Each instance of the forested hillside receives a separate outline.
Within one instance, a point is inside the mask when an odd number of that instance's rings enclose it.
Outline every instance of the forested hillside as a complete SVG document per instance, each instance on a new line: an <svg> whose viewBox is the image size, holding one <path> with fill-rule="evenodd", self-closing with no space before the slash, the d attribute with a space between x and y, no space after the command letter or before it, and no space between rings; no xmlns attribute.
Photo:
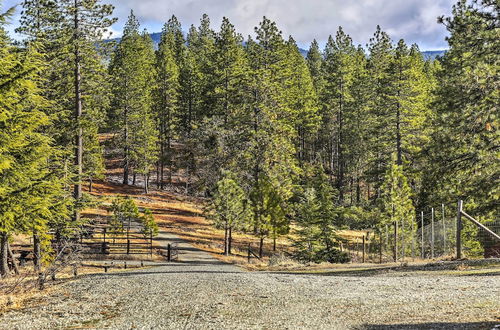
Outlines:
<svg viewBox="0 0 500 330"><path fill-rule="evenodd" d="M242 37L228 19L213 23L206 14L184 37L182 23L174 16L166 19L158 49L132 12L118 43L106 42L107 30L114 22L113 7L100 1L68 0L24 0L20 32L24 41L15 43L4 30L11 12L0 15L0 274L8 275L9 239L15 234L32 235L37 265L54 255L49 243L52 236L64 237L87 220L80 213L90 200L81 187L96 180L118 180L104 175L104 158L120 158L120 182L124 185L140 185L148 195L150 189L173 190L207 198L206 216L226 232L226 245L233 231L252 233L263 242L293 232L296 258L307 261L343 261L337 229L376 229L400 223L404 231L417 231L416 212L431 204L453 204L460 198L477 218L484 222L498 218L500 165L499 160L499 10L498 0L458 1L450 18L439 18L449 31L449 50L439 60L426 60L417 45L409 45L403 40L394 40L378 26L367 46L356 45L348 34L349 26L334 31L323 50L313 41L305 59L292 36L283 36L277 24L264 17L252 36ZM105 155L100 134L113 135L110 147L115 153Z"/></svg>
<svg viewBox="0 0 500 330"><path fill-rule="evenodd" d="M445 54L446 50L429 50L425 51L422 51L422 54L426 60L432 60L438 58L436 57L441 57ZM155 50L157 50L161 41L161 39L162 33L156 32L152 33L148 33L153 41L155 48ZM121 38L111 38L113 39L108 39L105 41L110 42L119 43L121 40ZM307 56L308 51L302 48L299 48L300 53L305 57ZM245 45L245 41L243 41L244 46Z"/></svg>

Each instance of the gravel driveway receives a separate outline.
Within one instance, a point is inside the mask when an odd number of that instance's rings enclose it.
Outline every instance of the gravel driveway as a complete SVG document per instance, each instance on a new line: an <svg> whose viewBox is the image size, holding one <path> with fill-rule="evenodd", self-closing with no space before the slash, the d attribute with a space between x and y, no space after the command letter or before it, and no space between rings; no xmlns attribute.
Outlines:
<svg viewBox="0 0 500 330"><path fill-rule="evenodd" d="M0 329L45 329L81 327L87 328L134 329L254 329L385 329L390 325L398 329L491 329L500 323L500 276L460 276L397 272L367 276L351 275L337 276L303 275L279 273L247 272L234 266L221 263L209 255L184 244L185 250L180 262L162 265L151 268L87 276L63 285L48 296L34 299L27 308L0 316Z"/></svg>

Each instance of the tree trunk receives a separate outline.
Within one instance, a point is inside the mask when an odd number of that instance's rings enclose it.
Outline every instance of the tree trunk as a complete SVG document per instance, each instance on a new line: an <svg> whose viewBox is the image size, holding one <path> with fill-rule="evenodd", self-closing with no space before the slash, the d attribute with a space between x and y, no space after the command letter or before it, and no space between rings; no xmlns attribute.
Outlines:
<svg viewBox="0 0 500 330"><path fill-rule="evenodd" d="M397 242L398 240L398 225L397 221L394 221L394 243L393 256L394 262L397 262L398 252Z"/></svg>
<svg viewBox="0 0 500 330"><path fill-rule="evenodd" d="M227 222L226 222L225 226L224 230L225 228L224 239L224 255L227 256L228 254L228 229Z"/></svg>
<svg viewBox="0 0 500 330"><path fill-rule="evenodd" d="M260 237L259 252L259 258L262 258L263 256L263 251L264 237Z"/></svg>
<svg viewBox="0 0 500 330"><path fill-rule="evenodd" d="M75 5L74 22L74 44L75 48L74 52L75 58L74 84L75 90L75 113L76 135L75 142L76 146L75 151L75 160L77 179L74 186L74 193L75 203L79 202L82 196L82 185L81 183L83 171L83 128L81 124L82 110L81 83L81 69L79 43L80 36L79 29L79 5L78 0L73 1ZM79 213L78 208L75 208L75 220L79 220Z"/></svg>
<svg viewBox="0 0 500 330"><path fill-rule="evenodd" d="M343 189L344 183L344 166L343 143L343 83L341 80L340 85L339 109L337 116L338 129L337 148L337 167L338 171L337 180L337 186L339 197L339 201L342 205L344 198L344 193Z"/></svg>
<svg viewBox="0 0 500 330"><path fill-rule="evenodd" d="M132 184L133 185L135 186L136 182L136 178L137 178L135 171L134 171L133 175L133 179Z"/></svg>
<svg viewBox="0 0 500 330"><path fill-rule="evenodd" d="M34 233L33 236L33 256L34 270L36 271L40 271L41 267L41 242L38 233Z"/></svg>
<svg viewBox="0 0 500 330"><path fill-rule="evenodd" d="M400 95L400 87L397 92L398 100L397 104L396 121L396 138L397 160L397 165L401 166L402 164L402 149L401 142L402 138L401 133L401 106L399 101ZM400 67L400 82L402 79L402 70Z"/></svg>
<svg viewBox="0 0 500 330"><path fill-rule="evenodd" d="M161 181L160 170L160 166L163 166L160 160L158 160L156 168L156 177L157 189L162 189Z"/></svg>
<svg viewBox="0 0 500 330"><path fill-rule="evenodd" d="M148 180L149 182L149 176L150 175L146 174L144 176L144 193L147 194L149 193Z"/></svg>
<svg viewBox="0 0 500 330"><path fill-rule="evenodd" d="M93 189L93 181L91 176L89 179L89 193L92 193Z"/></svg>
<svg viewBox="0 0 500 330"><path fill-rule="evenodd" d="M3 278L11 276L10 275L10 270L8 264L8 237L7 233L0 233L0 274Z"/></svg>
<svg viewBox="0 0 500 330"><path fill-rule="evenodd" d="M276 237L273 237L273 252L276 252Z"/></svg>
<svg viewBox="0 0 500 330"><path fill-rule="evenodd" d="M359 175L358 173L356 180L356 203L359 205L361 198L361 189Z"/></svg>
<svg viewBox="0 0 500 330"><path fill-rule="evenodd" d="M171 152L172 154L171 142L170 133L169 131L169 135L167 139L167 156L168 174L168 183L171 184L172 184L172 174L173 168Z"/></svg>
<svg viewBox="0 0 500 330"><path fill-rule="evenodd" d="M17 264L13 253L10 247L10 245L11 244L7 243L7 247L8 253L9 256L12 261L12 265L15 273L17 275L19 275L19 269Z"/></svg>
<svg viewBox="0 0 500 330"><path fill-rule="evenodd" d="M229 227L229 231L228 246L228 254L231 255L232 253L232 227Z"/></svg>

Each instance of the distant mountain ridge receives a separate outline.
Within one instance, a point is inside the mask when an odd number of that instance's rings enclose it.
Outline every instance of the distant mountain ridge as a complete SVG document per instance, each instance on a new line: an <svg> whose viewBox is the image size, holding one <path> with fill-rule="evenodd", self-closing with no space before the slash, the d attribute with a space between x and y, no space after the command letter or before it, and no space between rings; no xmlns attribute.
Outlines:
<svg viewBox="0 0 500 330"><path fill-rule="evenodd" d="M422 54L426 60L433 60L444 55L446 51L444 50L431 50L427 51L423 51ZM155 33L150 33L150 35L154 43L155 47L156 48L157 48L159 43L160 43L161 37L162 32L157 32ZM300 53L305 57L307 56L308 51L304 49L300 48L299 49ZM118 42L122 39L120 38L113 38L105 41L114 41Z"/></svg>

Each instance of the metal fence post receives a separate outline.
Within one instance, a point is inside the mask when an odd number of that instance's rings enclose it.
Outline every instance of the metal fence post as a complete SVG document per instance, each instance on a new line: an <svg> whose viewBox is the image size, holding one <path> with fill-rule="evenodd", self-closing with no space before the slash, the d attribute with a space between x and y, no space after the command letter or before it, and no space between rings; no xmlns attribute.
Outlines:
<svg viewBox="0 0 500 330"><path fill-rule="evenodd" d="M462 255L461 246L461 234L462 224L461 215L463 206L463 202L464 201L460 200L458 202L457 213L456 234L456 257L457 259L461 259Z"/></svg>
<svg viewBox="0 0 500 330"><path fill-rule="evenodd" d="M434 258L434 208L431 208L431 258Z"/></svg>
<svg viewBox="0 0 500 330"><path fill-rule="evenodd" d="M443 255L447 254L446 253L446 241L447 237L446 233L445 218L445 206L446 205L442 204L442 221L443 239Z"/></svg>
<svg viewBox="0 0 500 330"><path fill-rule="evenodd" d="M413 261L415 258L415 233L414 228L416 221L415 224L412 220L411 225L411 229L412 245L411 249L412 257ZM418 220L417 216L415 220L418 221Z"/></svg>
<svg viewBox="0 0 500 330"><path fill-rule="evenodd" d="M421 213L421 256L423 260L425 258L424 241L424 214L422 210Z"/></svg>
<svg viewBox="0 0 500 330"><path fill-rule="evenodd" d="M394 228L394 249L393 254L394 262L397 262L398 252L397 246L398 238L398 226L397 221L395 221L393 222Z"/></svg>
<svg viewBox="0 0 500 330"><path fill-rule="evenodd" d="M405 242L404 223L404 219L402 219L401 226L401 231L400 229L401 235L400 233L402 246L401 249L401 254L402 262L404 262L405 256L405 247L406 249Z"/></svg>

